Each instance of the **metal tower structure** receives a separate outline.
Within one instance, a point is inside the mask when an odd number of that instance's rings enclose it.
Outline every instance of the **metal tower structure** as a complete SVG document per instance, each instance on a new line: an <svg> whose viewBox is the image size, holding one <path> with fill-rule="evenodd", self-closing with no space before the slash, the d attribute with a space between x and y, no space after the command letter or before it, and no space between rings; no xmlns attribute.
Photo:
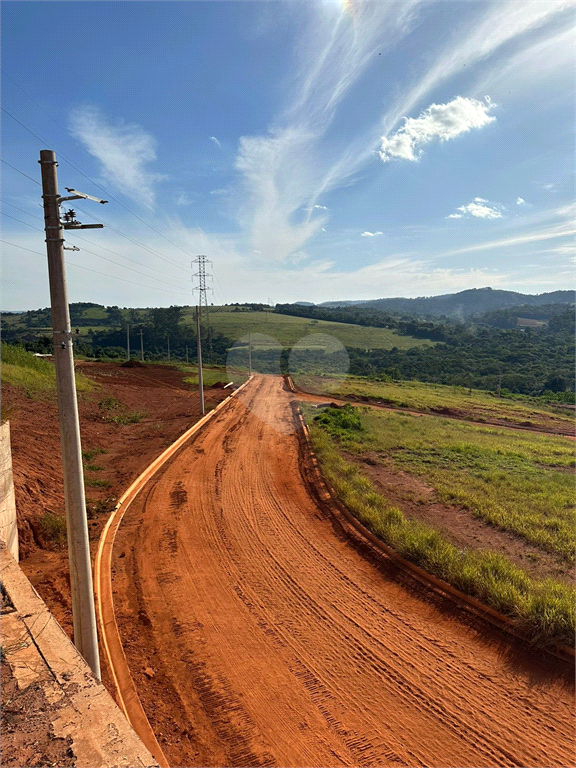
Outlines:
<svg viewBox="0 0 576 768"><path fill-rule="evenodd" d="M213 292L213 289L207 286L207 278L212 278L212 274L206 272L206 264L212 265L212 261L208 259L205 255L199 255L191 263L193 269L194 265L198 265L198 271L192 275L193 282L197 279L197 284L193 286L193 291L198 293L197 307L199 307L201 327L203 325L205 339L208 345L209 361L212 364L212 330L210 324L208 294L209 291Z"/></svg>

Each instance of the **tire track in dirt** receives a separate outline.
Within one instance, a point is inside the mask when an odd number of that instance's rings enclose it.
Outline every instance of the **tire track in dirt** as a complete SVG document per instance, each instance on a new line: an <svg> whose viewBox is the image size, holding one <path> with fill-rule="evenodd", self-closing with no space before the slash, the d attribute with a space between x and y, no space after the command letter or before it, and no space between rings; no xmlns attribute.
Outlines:
<svg viewBox="0 0 576 768"><path fill-rule="evenodd" d="M162 685L163 707L159 707L153 680L139 677L139 694L160 742L173 765L392 766L562 766L572 764L574 751L573 680L569 669L557 661L540 657L488 626L474 621L398 573L391 565L361 554L310 497L299 472L297 439L286 429L292 422L290 399L279 378L259 377L244 390L245 396L220 414L156 476L127 513L125 538L135 547L130 557L116 559L116 591L122 595L124 617L134 608L146 619L146 649L132 643L126 654L136 669L151 657ZM262 420L245 406L257 401ZM121 573L130 561L133 572Z"/></svg>

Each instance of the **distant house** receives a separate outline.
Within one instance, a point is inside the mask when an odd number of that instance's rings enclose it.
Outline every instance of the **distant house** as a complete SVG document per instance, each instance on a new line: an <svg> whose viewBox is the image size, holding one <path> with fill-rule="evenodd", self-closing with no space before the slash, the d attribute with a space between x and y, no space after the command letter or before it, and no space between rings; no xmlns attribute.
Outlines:
<svg viewBox="0 0 576 768"><path fill-rule="evenodd" d="M527 318L523 318L517 317L517 327L525 328L526 327L540 327L548 325L548 320L538 320Z"/></svg>

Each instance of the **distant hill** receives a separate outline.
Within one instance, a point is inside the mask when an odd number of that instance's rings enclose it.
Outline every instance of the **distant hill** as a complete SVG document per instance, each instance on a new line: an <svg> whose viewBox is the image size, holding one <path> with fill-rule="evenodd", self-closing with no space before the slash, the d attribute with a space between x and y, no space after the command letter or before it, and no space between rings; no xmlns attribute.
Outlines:
<svg viewBox="0 0 576 768"><path fill-rule="evenodd" d="M357 308L367 308L396 313L404 313L414 315L444 316L459 318L463 318L496 310L505 309L519 305L528 306L536 306L561 303L575 304L576 292L568 290L532 295L486 287L479 289L470 289L458 293L427 297L412 298L389 298L360 302L353 302ZM323 306L349 306L352 302L328 302Z"/></svg>

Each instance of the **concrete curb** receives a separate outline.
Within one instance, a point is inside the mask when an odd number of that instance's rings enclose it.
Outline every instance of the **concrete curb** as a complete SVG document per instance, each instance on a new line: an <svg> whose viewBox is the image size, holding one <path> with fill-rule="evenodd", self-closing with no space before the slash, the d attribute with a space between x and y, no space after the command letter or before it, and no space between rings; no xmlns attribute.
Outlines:
<svg viewBox="0 0 576 768"><path fill-rule="evenodd" d="M192 426L149 465L122 495L101 534L96 554L94 570L97 616L100 632L101 646L112 675L116 691L116 699L122 710L146 746L158 761L159 765L165 767L169 764L155 735L140 701L136 687L129 668L122 644L114 612L114 605L111 575L112 555L115 537L124 515L136 496L160 468L241 391L254 378L250 376L248 380Z"/></svg>
<svg viewBox="0 0 576 768"><path fill-rule="evenodd" d="M301 425L301 441L310 461L319 499L332 510L339 512L355 530L391 561L428 588L446 597L461 608L475 614L494 626L531 646L531 639L515 626L512 620L479 600L462 592L448 583L401 556L365 526L360 521L338 498L327 479L323 475L310 438L309 428L297 403L293 402L294 413ZM545 647L540 650L573 665L575 661L575 648L561 645L556 647Z"/></svg>
<svg viewBox="0 0 576 768"><path fill-rule="evenodd" d="M51 706L51 724L54 737L68 739L78 768L156 768L157 764L102 684L95 677L87 664L73 645L9 552L3 548L0 557L1 582L11 604L2 611L2 648L4 656L21 690L35 683Z"/></svg>

